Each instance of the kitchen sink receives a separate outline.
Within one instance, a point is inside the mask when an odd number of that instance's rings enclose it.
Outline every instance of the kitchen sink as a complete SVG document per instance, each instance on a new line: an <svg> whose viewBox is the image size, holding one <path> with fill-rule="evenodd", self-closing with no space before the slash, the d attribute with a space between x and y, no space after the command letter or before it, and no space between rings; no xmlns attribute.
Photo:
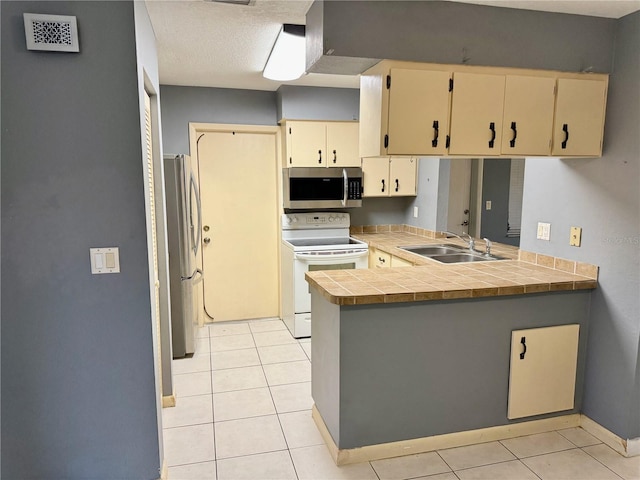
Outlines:
<svg viewBox="0 0 640 480"><path fill-rule="evenodd" d="M471 262L486 261L499 260L500 258L492 256L486 256L481 254L461 253L456 254L438 255L432 255L428 257L443 263L462 263Z"/></svg>
<svg viewBox="0 0 640 480"><path fill-rule="evenodd" d="M405 250L422 256L426 256L430 257L434 255L453 254L457 254L463 251L463 247L458 247L446 245L421 245L417 246L404 246L398 247Z"/></svg>
<svg viewBox="0 0 640 480"><path fill-rule="evenodd" d="M405 246L398 247L409 252L444 263L463 263L485 261L501 260L504 258L491 255L486 255L479 252L471 252L465 247L447 244L441 245L427 245Z"/></svg>

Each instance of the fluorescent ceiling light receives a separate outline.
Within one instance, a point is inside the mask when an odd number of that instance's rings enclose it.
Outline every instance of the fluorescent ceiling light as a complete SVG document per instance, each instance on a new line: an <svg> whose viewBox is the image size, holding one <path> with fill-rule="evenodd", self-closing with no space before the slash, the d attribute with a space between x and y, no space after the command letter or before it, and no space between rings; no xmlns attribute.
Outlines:
<svg viewBox="0 0 640 480"><path fill-rule="evenodd" d="M305 25L284 24L278 35L263 72L264 77L272 80L283 81L288 81L300 78L305 70Z"/></svg>

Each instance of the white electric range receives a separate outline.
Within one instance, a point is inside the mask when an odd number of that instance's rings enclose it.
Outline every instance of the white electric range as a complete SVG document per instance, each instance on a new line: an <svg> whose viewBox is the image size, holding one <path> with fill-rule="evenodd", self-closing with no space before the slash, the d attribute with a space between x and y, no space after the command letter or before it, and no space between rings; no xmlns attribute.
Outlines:
<svg viewBox="0 0 640 480"><path fill-rule="evenodd" d="M349 236L350 217L348 213L324 212L311 212L309 213L291 213L283 214L281 219L282 237L281 262L281 295L283 320L295 338L309 337L311 333L311 301L310 288L305 279L305 273L309 271L368 268L368 245Z"/></svg>

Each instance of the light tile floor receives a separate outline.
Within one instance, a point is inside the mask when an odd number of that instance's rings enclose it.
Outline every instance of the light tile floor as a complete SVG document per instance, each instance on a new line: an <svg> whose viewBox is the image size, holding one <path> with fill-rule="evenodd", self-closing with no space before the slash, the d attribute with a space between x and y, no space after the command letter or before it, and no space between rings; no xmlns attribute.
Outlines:
<svg viewBox="0 0 640 480"><path fill-rule="evenodd" d="M265 320L212 324L200 330L196 355L192 358L174 360L173 365L177 406L163 410L165 460L169 467L169 480L353 480L405 480L409 479L450 480L500 479L517 480L564 480L611 479L640 480L640 457L625 458L582 429L576 428L494 442L338 467L333 462L311 417L311 340L295 340L280 320Z"/></svg>

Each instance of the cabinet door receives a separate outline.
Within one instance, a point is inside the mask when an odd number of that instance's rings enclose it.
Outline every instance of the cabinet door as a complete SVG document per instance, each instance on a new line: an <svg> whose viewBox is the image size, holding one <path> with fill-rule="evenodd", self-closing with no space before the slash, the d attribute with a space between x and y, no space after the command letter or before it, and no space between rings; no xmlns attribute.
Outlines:
<svg viewBox="0 0 640 480"><path fill-rule="evenodd" d="M451 72L396 69L391 69L391 82L389 96L388 141L388 154L407 155L422 154L426 155L443 154L447 153L446 138L449 132L450 84Z"/></svg>
<svg viewBox="0 0 640 480"><path fill-rule="evenodd" d="M574 404L579 332L579 324L512 331L509 386L508 418L512 419L572 409Z"/></svg>
<svg viewBox="0 0 640 480"><path fill-rule="evenodd" d="M384 197L389 196L389 157L369 157L362 159L363 179L363 197Z"/></svg>
<svg viewBox="0 0 640 480"><path fill-rule="evenodd" d="M391 255L376 249L369 255L374 255L370 262L370 268L389 268L391 263Z"/></svg>
<svg viewBox="0 0 640 480"><path fill-rule="evenodd" d="M561 156L600 156L602 151L602 144L606 98L606 80L558 79L558 85L556 103L552 155Z"/></svg>
<svg viewBox="0 0 640 480"><path fill-rule="evenodd" d="M326 166L326 157L325 153L326 139L326 124L322 122L286 122L287 142L287 166L292 167L319 167Z"/></svg>
<svg viewBox="0 0 640 480"><path fill-rule="evenodd" d="M391 157L389 163L389 168L390 196L416 196L417 158L411 157Z"/></svg>
<svg viewBox="0 0 640 480"><path fill-rule="evenodd" d="M352 167L359 167L361 163L359 155L359 124L356 122L328 122L326 125L327 166Z"/></svg>
<svg viewBox="0 0 640 480"><path fill-rule="evenodd" d="M499 155L501 148L505 77L501 75L494 75L463 73L455 73L453 90L452 103L449 153L455 155Z"/></svg>
<svg viewBox="0 0 640 480"><path fill-rule="evenodd" d="M553 120L555 78L518 76L508 75L506 78L503 123L502 146L501 150L502 154L529 155L550 155Z"/></svg>
<svg viewBox="0 0 640 480"><path fill-rule="evenodd" d="M412 263L405 260L399 257L393 256L391 258L391 267L395 268L400 267L412 267L413 265Z"/></svg>

